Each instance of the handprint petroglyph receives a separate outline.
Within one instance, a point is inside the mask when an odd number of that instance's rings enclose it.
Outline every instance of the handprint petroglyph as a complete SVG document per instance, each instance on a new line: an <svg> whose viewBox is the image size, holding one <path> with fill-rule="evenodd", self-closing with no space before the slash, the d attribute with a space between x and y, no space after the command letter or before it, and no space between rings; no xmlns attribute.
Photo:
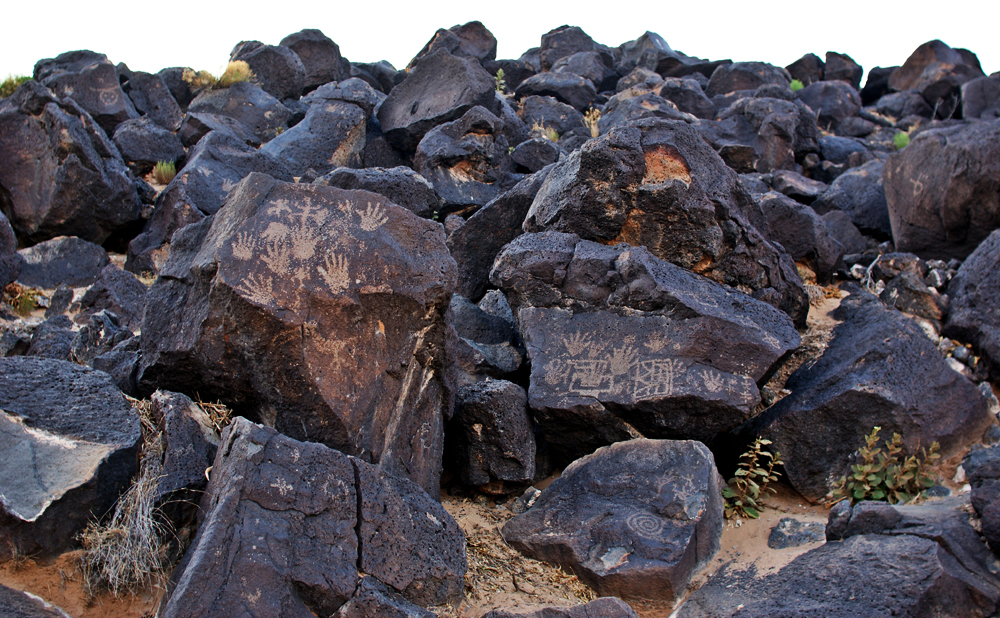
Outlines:
<svg viewBox="0 0 1000 618"><path fill-rule="evenodd" d="M359 212L360 222L360 226L364 231L371 232L376 230L389 220L383 207L378 204L373 205L369 202L365 211Z"/></svg>
<svg viewBox="0 0 1000 618"><path fill-rule="evenodd" d="M349 286L350 280L347 260L344 256L336 255L328 255L318 269L324 281L330 288L335 293L343 291Z"/></svg>

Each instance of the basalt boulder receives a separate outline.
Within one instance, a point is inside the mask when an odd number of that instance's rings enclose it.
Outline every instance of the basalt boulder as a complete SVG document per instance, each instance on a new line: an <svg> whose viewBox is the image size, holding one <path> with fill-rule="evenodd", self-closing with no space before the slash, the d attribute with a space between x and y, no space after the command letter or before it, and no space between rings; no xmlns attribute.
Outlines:
<svg viewBox="0 0 1000 618"><path fill-rule="evenodd" d="M817 115L817 123L819 127L832 132L836 131L845 119L858 115L861 109L861 100L856 88L843 81L836 80L817 82L803 88L797 92L798 98L811 108Z"/></svg>
<svg viewBox="0 0 1000 618"><path fill-rule="evenodd" d="M648 249L621 244L611 247L579 239L577 235L550 232L521 235L498 256L490 280L507 295L532 362L528 402L555 457L567 462L609 443L635 437L708 440L743 423L760 400L759 388L778 367L784 356L799 345L799 337L789 317L771 306L651 255Z"/></svg>
<svg viewBox="0 0 1000 618"><path fill-rule="evenodd" d="M85 323L90 316L103 310L109 310L115 313L123 325L138 332L146 305L147 287L130 272L123 270L114 264L109 264L102 269L99 277L80 299L79 310L76 320L80 323Z"/></svg>
<svg viewBox="0 0 1000 618"><path fill-rule="evenodd" d="M961 91L962 109L962 117L966 119L979 118L985 120L997 118L1000 114L1000 74L995 73L987 77L982 77L971 80L962 85Z"/></svg>
<svg viewBox="0 0 1000 618"><path fill-rule="evenodd" d="M186 149L194 146L211 131L225 131L230 132L248 145L255 147L260 146L260 140L242 123L235 119L217 114L192 112L185 115L177 135Z"/></svg>
<svg viewBox="0 0 1000 618"><path fill-rule="evenodd" d="M774 84L785 86L790 85L791 77L786 69L761 62L738 62L732 64L719 66L712 74L705 91L708 97L745 90L754 90L763 85Z"/></svg>
<svg viewBox="0 0 1000 618"><path fill-rule="evenodd" d="M320 442L380 465L386 471L409 478L437 496L444 421L451 411L450 366L445 349L445 314L455 283L455 264L448 254L441 225L421 218L373 193L280 182L261 174L252 174L233 190L222 209L210 218L182 229L174 236L171 255L149 293L143 325L142 385L147 389L163 388L220 400L294 438Z"/></svg>
<svg viewBox="0 0 1000 618"><path fill-rule="evenodd" d="M77 546L76 535L89 523L103 516L127 487L136 468L141 436L139 418L107 375L66 361L24 357L0 358L0 447L5 473L0 481L0 494L4 496L0 510L0 563L12 559L15 553L47 561Z"/></svg>
<svg viewBox="0 0 1000 618"><path fill-rule="evenodd" d="M534 131L550 129L555 131L558 137L583 130L583 115L571 106L550 96L536 96L527 96L521 100L518 115L525 125ZM535 137L544 137L539 134Z"/></svg>
<svg viewBox="0 0 1000 618"><path fill-rule="evenodd" d="M948 294L950 301L948 318L943 331L946 335L974 345L976 350L989 361L994 374L1000 373L1000 230L993 232L964 262L949 285Z"/></svg>
<svg viewBox="0 0 1000 618"><path fill-rule="evenodd" d="M322 175L340 166L360 167L362 154L365 146L366 129L368 114L359 106L339 100L317 100L310 105L304 119L293 127L285 131L261 147L260 151L284 163L293 176L300 177L310 170Z"/></svg>
<svg viewBox="0 0 1000 618"><path fill-rule="evenodd" d="M360 189L381 194L395 204L402 206L422 218L432 218L435 213L440 211L442 204L441 199L429 181L409 167L400 166L392 168L370 167L359 169L343 167L337 168L315 180L313 184L349 189Z"/></svg>
<svg viewBox="0 0 1000 618"><path fill-rule="evenodd" d="M350 64L341 54L339 46L320 31L316 29L305 29L285 37L280 42L280 46L291 49L299 58L305 71L304 80L304 90L309 91L330 82L346 80L351 77Z"/></svg>
<svg viewBox="0 0 1000 618"><path fill-rule="evenodd" d="M705 94L699 82L689 78L666 78L657 90L658 94L665 99L674 103L681 111L689 113L699 118L710 120L714 119L717 111L715 104Z"/></svg>
<svg viewBox="0 0 1000 618"><path fill-rule="evenodd" d="M0 162L0 206L23 245L30 245L62 235L75 236L99 244L128 231L141 222L141 206L133 180L116 147L88 113L71 100L60 101L36 81L29 81L0 103L0 149L5 153Z"/></svg>
<svg viewBox="0 0 1000 618"><path fill-rule="evenodd" d="M883 169L883 179L894 243L897 250L915 253L926 259L964 259L995 229L1000 227L1000 119L987 122L974 122L924 131L917 135L906 148L890 156Z"/></svg>
<svg viewBox="0 0 1000 618"><path fill-rule="evenodd" d="M936 109L940 118L949 118L957 107L961 85L970 80L984 76L979 60L972 52L964 49L954 49L939 40L933 40L919 46L907 59L905 63L889 76L889 87L895 91L917 90L929 104Z"/></svg>
<svg viewBox="0 0 1000 618"><path fill-rule="evenodd" d="M301 96L306 80L306 69L297 54L289 48L282 45L265 45L255 41L239 43L232 51L230 61L245 61L253 73L252 81L257 84L266 92L279 100L296 99Z"/></svg>
<svg viewBox="0 0 1000 618"><path fill-rule="evenodd" d="M745 435L763 435L771 439L782 455L788 480L808 501L821 501L828 492L831 483L845 473L851 454L864 444L864 437L876 426L882 427L883 435L901 434L905 451L911 454L937 440L943 457L948 457L979 441L987 426L995 422L981 393L968 379L951 369L936 347L916 323L856 286L834 317L844 321L836 327L825 353L814 363L794 372L785 386L792 392L743 429Z"/></svg>
<svg viewBox="0 0 1000 618"><path fill-rule="evenodd" d="M551 72L535 74L521 82L515 91L515 97L519 99L531 96L549 96L580 111L586 109L594 100L597 94L597 90L592 82L584 77L568 72L557 73Z"/></svg>
<svg viewBox="0 0 1000 618"><path fill-rule="evenodd" d="M287 123L292 116L292 111L258 85L250 82L237 82L226 88L205 90L198 94L188 107L188 112L201 112L227 116L240 122L255 134L259 142L266 142L275 137L286 128Z"/></svg>
<svg viewBox="0 0 1000 618"><path fill-rule="evenodd" d="M534 611L511 611L500 609L496 609L484 614L483 618L637 618L638 616L632 608L621 600L614 597L602 597L585 604L565 607L548 606Z"/></svg>
<svg viewBox="0 0 1000 618"><path fill-rule="evenodd" d="M4 214L0 210L0 287L5 287L10 283L18 278L23 267L23 258L17 251L17 239L10 223Z"/></svg>
<svg viewBox="0 0 1000 618"><path fill-rule="evenodd" d="M34 79L51 90L58 98L72 98L87 112L106 133L111 134L120 122L140 117L131 100L122 90L116 69L105 55L86 50L66 52L53 59L45 59L37 62L34 69Z"/></svg>
<svg viewBox="0 0 1000 618"><path fill-rule="evenodd" d="M796 261L807 260L812 268L820 280L829 280L837 268L843 266L842 259L844 252L844 246L831 236L824 221L813 209L790 198L772 191L758 201L768 220L771 239L780 243Z"/></svg>
<svg viewBox="0 0 1000 618"><path fill-rule="evenodd" d="M880 239L890 239L892 231L883 174L885 164L881 161L875 160L849 170L834 179L829 188L810 205L816 212L822 214L837 210L847 214L860 231Z"/></svg>
<svg viewBox="0 0 1000 618"><path fill-rule="evenodd" d="M171 131L175 131L179 128L184 116L183 112L160 75L141 72L134 72L126 84L127 93L139 113L148 118L164 129Z"/></svg>
<svg viewBox="0 0 1000 618"><path fill-rule="evenodd" d="M103 268L109 264L110 259L106 251L98 245L73 237L58 237L40 243L18 252L23 261L18 281L27 286L45 289L53 289L61 284L71 287L79 287L91 285L97 280Z"/></svg>
<svg viewBox="0 0 1000 618"><path fill-rule="evenodd" d="M568 568L601 595L618 597L648 605L662 604L661 611L683 596L688 583L718 552L724 520L719 476L710 450L699 442L639 439L608 446L571 464L538 498L529 510L506 523L502 529L503 538L519 551L531 557Z"/></svg>
<svg viewBox="0 0 1000 618"><path fill-rule="evenodd" d="M147 116L137 119L124 121L118 125L112 138L123 158L137 176L142 176L150 172L158 162L179 163L186 155L184 148L176 134L160 126Z"/></svg>
<svg viewBox="0 0 1000 618"><path fill-rule="evenodd" d="M737 176L695 130L683 122L647 118L615 129L585 145L555 165L536 196L524 222L524 231L558 231L578 234L582 238L609 244L620 242L648 247L653 255L721 283L745 289L789 314L798 323L804 323L808 303L789 255L766 239L766 221L759 207L737 181Z"/></svg>
<svg viewBox="0 0 1000 618"><path fill-rule="evenodd" d="M439 29L423 48L410 62L407 69L411 69L414 65L425 57L440 49L456 56L470 58L484 65L496 59L497 41L493 34L479 21L473 21L462 25L456 25L449 29Z"/></svg>
<svg viewBox="0 0 1000 618"><path fill-rule="evenodd" d="M579 27L564 25L548 32L541 37L541 44L539 50L539 58L541 70L550 71L557 61L579 52L588 52L597 50L600 46Z"/></svg>

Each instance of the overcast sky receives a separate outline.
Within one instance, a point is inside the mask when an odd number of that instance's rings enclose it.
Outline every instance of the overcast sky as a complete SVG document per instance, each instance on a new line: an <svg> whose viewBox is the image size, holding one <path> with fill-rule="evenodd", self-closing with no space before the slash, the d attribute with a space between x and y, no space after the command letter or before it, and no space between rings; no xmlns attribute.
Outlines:
<svg viewBox="0 0 1000 618"><path fill-rule="evenodd" d="M437 30L479 19L498 38L498 58L517 58L530 47L538 46L542 34L563 24L579 26L598 42L614 47L649 30L659 33L675 50L708 59L761 60L784 67L810 51L822 57L829 50L848 54L865 68L900 65L919 44L937 38L954 47L964 47L976 53L987 75L1000 70L1000 44L996 30L1000 19L1000 4L997 0L885 2L879 0L826 2L781 1L697 2L646 1L558 3L554 2L380 1L223 2L215 0L176 3L121 1L86 3L51 0L44 2L9 1L2 11L8 27L0 42L0 79L10 74L31 74L35 62L69 50L88 49L104 53L115 63L124 62L133 70L153 72L172 65L219 71L234 45L244 39L276 44L285 36L306 28L318 28L340 45L342 54L356 63L385 59L402 69Z"/></svg>

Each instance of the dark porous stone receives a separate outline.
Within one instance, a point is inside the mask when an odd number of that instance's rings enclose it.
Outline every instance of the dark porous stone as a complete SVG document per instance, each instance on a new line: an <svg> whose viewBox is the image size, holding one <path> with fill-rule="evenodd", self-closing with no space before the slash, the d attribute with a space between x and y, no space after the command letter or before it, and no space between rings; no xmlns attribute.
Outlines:
<svg viewBox="0 0 1000 618"><path fill-rule="evenodd" d="M370 167L359 169L340 167L316 179L312 184L350 189L361 189L381 194L394 203L403 207L423 218L430 218L441 209L441 200L431 184L422 176L410 168L402 166L392 168Z"/></svg>
<svg viewBox="0 0 1000 618"><path fill-rule="evenodd" d="M279 44L292 50L299 58L305 71L304 82L304 89L309 92L319 86L332 82L350 79L350 66L342 56L338 45L317 29L304 29L282 39Z"/></svg>
<svg viewBox="0 0 1000 618"><path fill-rule="evenodd" d="M864 72L863 68L848 55L830 51L826 52L826 60L823 71L824 75L823 80L838 80L846 82L852 86L856 92L860 87L860 82Z"/></svg>
<svg viewBox="0 0 1000 618"><path fill-rule="evenodd" d="M66 52L53 59L38 60L34 68L34 79L49 89L59 98L71 98L91 116L106 133L112 134L119 122L140 117L131 100L122 90L115 67L105 55L86 50Z"/></svg>
<svg viewBox="0 0 1000 618"><path fill-rule="evenodd" d="M841 81L824 81L814 83L798 91L796 96L818 114L817 121L819 127L828 131L833 131L846 119L853 116L857 116L861 108L860 94L851 85Z"/></svg>
<svg viewBox="0 0 1000 618"><path fill-rule="evenodd" d="M949 285L948 290L950 305L948 319L942 332L947 336L972 343L979 354L987 358L994 376L1000 376L1000 315L997 310L1000 304L1000 231L993 231L963 263Z"/></svg>
<svg viewBox="0 0 1000 618"><path fill-rule="evenodd" d="M825 529L823 523L813 522L802 522L790 517L781 518L771 530L768 539L768 548L773 549L784 549L801 546L810 543L825 541Z"/></svg>
<svg viewBox="0 0 1000 618"><path fill-rule="evenodd" d="M760 206L768 220L771 240L780 243L795 260L808 260L812 269L821 280L828 280L837 269L843 266L842 258L845 251L843 245L830 234L823 219L811 208L779 193L773 191L764 195L759 201Z"/></svg>
<svg viewBox="0 0 1000 618"><path fill-rule="evenodd" d="M341 100L319 99L310 105L304 119L293 127L283 132L260 148L260 152L283 162L293 176L304 176L309 169L318 174L324 174L340 166L360 167L362 154L365 144L367 115L361 107ZM370 86L356 79L369 90Z"/></svg>
<svg viewBox="0 0 1000 618"><path fill-rule="evenodd" d="M787 70L762 62L739 62L731 64L718 66L712 74L705 92L708 97L744 90L753 90L765 84L789 85L791 78Z"/></svg>
<svg viewBox="0 0 1000 618"><path fill-rule="evenodd" d="M84 323L92 315L104 310L109 310L116 315L124 327L137 331L141 323L146 304L147 287L131 273L123 270L113 264L109 264L101 272L99 279L89 288L80 301L80 311L76 318L77 323Z"/></svg>
<svg viewBox="0 0 1000 618"><path fill-rule="evenodd" d="M0 492L4 497L0 511L0 563L14 558L14 552L40 560L50 559L77 546L76 535L90 522L101 517L113 506L119 495L128 485L135 470L141 435L138 416L106 374L64 361L24 357L0 359L0 459L5 463Z"/></svg>
<svg viewBox="0 0 1000 618"><path fill-rule="evenodd" d="M844 246L844 254L862 254L867 248L868 242L855 225L848 214L840 210L832 210L821 217L825 224L830 235Z"/></svg>
<svg viewBox="0 0 1000 618"><path fill-rule="evenodd" d="M485 65L496 58L497 41L493 34L479 21L473 21L462 25L456 25L449 29L439 29L423 48L409 63L407 70L411 69L415 64L426 56L440 49L444 50L456 56L470 58Z"/></svg>
<svg viewBox="0 0 1000 618"><path fill-rule="evenodd" d="M436 614L412 603L371 576L366 576L361 578L353 596L330 618L435 618Z"/></svg>
<svg viewBox="0 0 1000 618"><path fill-rule="evenodd" d="M138 176L148 174L159 161L175 163L184 158L185 150L179 138L172 132L160 126L148 117L124 121L118 125L113 136L113 141L121 153L124 160Z"/></svg>
<svg viewBox="0 0 1000 618"><path fill-rule="evenodd" d="M871 235L879 239L889 238L892 231L888 204L883 179L884 162L875 160L853 169L849 170L835 179L827 190L812 203L812 207L817 213L824 214L836 210L842 211L849 215L855 226L863 233Z"/></svg>
<svg viewBox="0 0 1000 618"><path fill-rule="evenodd" d="M824 62L819 57L812 53L807 53L803 57L791 64L785 67L792 79L795 79L801 82L803 86L807 86L812 83L817 82L823 79Z"/></svg>
<svg viewBox="0 0 1000 618"><path fill-rule="evenodd" d="M140 399L142 395L139 390L137 383L141 345L140 338L136 336L121 342L111 350L93 358L90 364L96 370L102 371L110 375L116 386L129 396Z"/></svg>
<svg viewBox="0 0 1000 618"><path fill-rule="evenodd" d="M518 115L525 125L535 131L535 127L554 130L559 136L563 136L579 129L583 128L583 115L571 106L561 102L550 96L530 96L521 100Z"/></svg>
<svg viewBox="0 0 1000 618"><path fill-rule="evenodd" d="M602 597L585 604L565 607L551 606L532 611L511 611L500 609L496 609L484 614L482 618L638 618L638 614L628 605L616 597Z"/></svg>
<svg viewBox="0 0 1000 618"><path fill-rule="evenodd" d="M127 328L121 325L117 315L107 310L102 310L90 316L86 323L77 332L71 344L71 356L78 363L89 365L95 357L110 351L119 344L133 337L133 333Z"/></svg>
<svg viewBox="0 0 1000 618"><path fill-rule="evenodd" d="M553 141L543 138L534 138L521 143L511 152L511 158L520 168L524 168L530 173L534 173L559 160L562 151Z"/></svg>
<svg viewBox="0 0 1000 618"><path fill-rule="evenodd" d="M881 300L887 304L900 310L927 319L939 321L944 317L943 303L939 294L928 287L920 276L907 272L903 272L891 280L880 295Z"/></svg>
<svg viewBox="0 0 1000 618"><path fill-rule="evenodd" d="M887 95L880 98L876 105L876 111L880 114L890 117L898 121L903 118L914 115L929 118L933 115L933 110L923 97L911 90Z"/></svg>
<svg viewBox="0 0 1000 618"><path fill-rule="evenodd" d="M615 89L619 76L617 72L605 63L605 58L601 53L590 51L582 51L569 56L562 58L555 63L551 69L552 73L568 73L585 78L592 83L598 92L603 92Z"/></svg>
<svg viewBox="0 0 1000 618"><path fill-rule="evenodd" d="M73 323L66 315L60 315L49 319L36 327L32 333L29 347L24 355L59 360L70 360L72 345L76 333L72 330Z"/></svg>
<svg viewBox="0 0 1000 618"><path fill-rule="evenodd" d="M961 92L962 108L962 117L966 119L978 118L988 120L1000 116L1000 74L994 74L987 77L982 77L971 80L962 85Z"/></svg>
<svg viewBox="0 0 1000 618"><path fill-rule="evenodd" d="M676 104L679 110L686 112L703 119L714 119L717 111L715 104L707 97L698 81L690 78L666 78L657 90L658 94L665 99Z"/></svg>
<svg viewBox="0 0 1000 618"><path fill-rule="evenodd" d="M580 27L564 25L554 29L542 35L540 47L538 51L541 70L549 71L558 60L572 55L578 52L586 52L593 51L599 46Z"/></svg>
<svg viewBox="0 0 1000 618"><path fill-rule="evenodd" d="M825 183L808 178L796 172L788 170L777 170L771 174L771 185L774 190L807 206L830 187Z"/></svg>
<svg viewBox="0 0 1000 618"><path fill-rule="evenodd" d="M227 131L250 146L256 147L260 145L260 140L241 122L231 117L210 113L189 112L185 115L179 130L178 135L183 145L188 148L195 146L202 138L212 131Z"/></svg>
<svg viewBox="0 0 1000 618"><path fill-rule="evenodd" d="M939 40L933 40L919 46L907 59L902 66L898 68L890 75L888 85L894 91L914 90L919 92L929 104L937 109L939 118L949 118L957 107L961 84L985 75L975 54L963 49L954 49Z"/></svg>
<svg viewBox="0 0 1000 618"><path fill-rule="evenodd" d="M718 552L723 523L720 480L711 452L701 443L690 441L682 442L639 439L607 446L565 468L562 475L544 490L531 509L507 522L502 529L503 538L519 551L531 557L568 568L601 595L656 602L669 606L683 595L689 581Z"/></svg>
<svg viewBox="0 0 1000 618"><path fill-rule="evenodd" d="M282 45L264 45L254 41L250 44L240 43L234 49L229 61L245 61L253 73L252 81L260 85L264 91L280 100L289 99L296 99L302 95L306 80L306 70L299 56L291 49Z"/></svg>
<svg viewBox="0 0 1000 618"><path fill-rule="evenodd" d="M177 131L181 124L184 114L168 87L160 75L141 72L134 72L127 82L128 95L139 113L148 118L164 129L172 131Z"/></svg>
<svg viewBox="0 0 1000 618"><path fill-rule="evenodd" d="M173 238L170 258L149 292L143 323L141 385L150 391L161 388L221 401L293 437L315 441L365 458L415 482L437 496L444 418L451 413L450 364L445 349L445 315L456 278L454 261L448 256L441 224L419 218L375 193L277 181L262 174L251 174L232 190L225 205L212 217L181 229Z"/></svg>
<svg viewBox="0 0 1000 618"><path fill-rule="evenodd" d="M10 588L0 585L0 613L7 618L70 618L68 614L58 607L51 604L36 595Z"/></svg>
<svg viewBox="0 0 1000 618"><path fill-rule="evenodd" d="M23 260L18 281L27 286L46 289L52 289L62 285L69 287L80 287L90 285L97 280L101 272L110 262L107 252L100 246L76 237L57 237L18 251Z"/></svg>
<svg viewBox="0 0 1000 618"><path fill-rule="evenodd" d="M521 82L515 91L515 97L519 99L531 96L550 96L561 102L566 104L581 112L587 108L596 98L597 91L593 83L584 77L571 73L565 72L559 73L547 72L534 75Z"/></svg>
<svg viewBox="0 0 1000 618"><path fill-rule="evenodd" d="M258 141L262 143L274 138L279 133L279 129L284 130L293 113L276 98L262 89L256 84L249 82L238 82L226 88L201 91L188 107L188 112L201 112L227 116L240 122L254 133Z"/></svg>

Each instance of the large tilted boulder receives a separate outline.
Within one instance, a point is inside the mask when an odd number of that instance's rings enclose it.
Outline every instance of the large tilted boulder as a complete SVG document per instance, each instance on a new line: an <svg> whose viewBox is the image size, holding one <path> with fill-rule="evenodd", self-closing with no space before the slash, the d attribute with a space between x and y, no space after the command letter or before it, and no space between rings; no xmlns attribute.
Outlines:
<svg viewBox="0 0 1000 618"><path fill-rule="evenodd" d="M684 122L646 118L621 127L589 142L553 167L535 198L523 225L526 232L557 231L578 234L581 238L609 244L619 242L648 247L653 255L727 285L745 289L789 314L797 323L804 324L808 303L791 258L766 238L767 223L759 207L738 182L736 176L696 131Z"/></svg>
<svg viewBox="0 0 1000 618"><path fill-rule="evenodd" d="M252 174L233 190L224 206L214 216L183 229L174 236L171 256L149 293L143 327L142 383L147 389L163 388L224 402L294 438L319 442L380 465L387 471L411 479L437 496L445 415L450 415L451 396L444 316L455 284L455 264L447 253L442 225L421 218L373 193L280 182L261 174Z"/></svg>
<svg viewBox="0 0 1000 618"><path fill-rule="evenodd" d="M915 253L926 259L964 259L995 229L1000 227L1000 119L987 122L976 122L923 131L907 147L889 157L883 172L884 183L894 241L897 250Z"/></svg>
<svg viewBox="0 0 1000 618"><path fill-rule="evenodd" d="M350 63L341 55L339 46L320 31L316 29L305 29L285 37L280 42L280 46L289 48L298 56L305 70L304 87L307 91L331 82L350 79Z"/></svg>
<svg viewBox="0 0 1000 618"><path fill-rule="evenodd" d="M843 266L842 258L845 251L843 245L832 236L822 218L811 208L773 190L765 195L758 201L768 220L771 239L780 243L796 261L806 260L821 280L829 280L836 269Z"/></svg>
<svg viewBox="0 0 1000 618"><path fill-rule="evenodd" d="M47 87L59 98L71 98L90 114L100 127L110 135L120 122L140 117L131 100L122 90L115 66L105 55L87 50L65 52L55 58L40 60L35 64L33 76L36 81Z"/></svg>
<svg viewBox="0 0 1000 618"><path fill-rule="evenodd" d="M141 222L141 205L131 176L116 147L88 113L70 100L60 101L37 82L29 81L22 85L14 95L0 102L0 150L5 154L0 160L0 205L23 245L34 244L60 235L75 236L99 244Z"/></svg>
<svg viewBox="0 0 1000 618"><path fill-rule="evenodd" d="M787 70L762 62L738 62L731 64L719 66L712 74L708 84L705 89L705 93L709 97L745 90L754 90L761 86L773 84L787 87L790 83L791 78Z"/></svg>
<svg viewBox="0 0 1000 618"><path fill-rule="evenodd" d="M18 252L23 260L19 281L24 285L45 289L53 289L62 284L71 287L87 286L93 284L110 261L107 252L100 246L75 237L57 237L22 250Z"/></svg>
<svg viewBox="0 0 1000 618"><path fill-rule="evenodd" d="M948 286L950 301L948 318L943 330L944 335L973 344L978 353L987 359L995 374L1000 374L1000 280L1000 230L995 230L966 260Z"/></svg>
<svg viewBox="0 0 1000 618"><path fill-rule="evenodd" d="M929 104L936 109L940 118L950 118L957 107L962 84L985 75L975 54L966 49L954 49L939 40L933 40L919 46L907 59L903 65L892 72L888 81L889 88L895 91L917 90Z"/></svg>
<svg viewBox="0 0 1000 618"><path fill-rule="evenodd" d="M441 209L441 200L434 188L425 178L409 167L400 166L392 168L370 167L358 169L343 167L337 168L315 180L314 184L336 187L343 189L360 189L381 194L397 205L403 206L418 216L430 219Z"/></svg>
<svg viewBox="0 0 1000 618"><path fill-rule="evenodd" d="M689 580L719 551L723 522L723 508L719 477L711 451L699 442L637 439L608 446L571 464L539 497L529 510L509 521L502 529L504 539L519 551L531 557L568 568L601 595L648 602L661 602L666 607L683 596Z"/></svg>
<svg viewBox="0 0 1000 618"><path fill-rule="evenodd" d="M266 45L256 41L247 41L237 44L231 53L230 61L245 61L253 73L252 81L260 86L264 91L280 100L289 99L296 99L301 96L306 80L306 69L297 54L289 48L282 45Z"/></svg>
<svg viewBox="0 0 1000 618"><path fill-rule="evenodd" d="M184 114L163 79L160 75L141 72L135 72L131 76L125 86L129 97L135 106L138 112L151 120L164 129L175 131L180 127Z"/></svg>
<svg viewBox="0 0 1000 618"><path fill-rule="evenodd" d="M265 142L275 137L284 130L293 113L276 98L254 83L248 82L238 82L226 88L204 90L189 104L188 111L210 113L230 117L240 122L253 132L260 142Z"/></svg>
<svg viewBox="0 0 1000 618"><path fill-rule="evenodd" d="M441 49L458 57L464 57L472 59L485 65L496 59L497 41L494 35L479 21L473 21L462 25L456 25L449 29L438 29L434 35L417 55L408 63L407 70L412 69L415 64L427 56Z"/></svg>
<svg viewBox="0 0 1000 618"><path fill-rule="evenodd" d="M883 178L884 162L875 160L849 170L836 178L827 190L814 201L811 206L820 215L836 210L846 213L854 225L863 232L881 239L891 237L892 231Z"/></svg>
<svg viewBox="0 0 1000 618"><path fill-rule="evenodd" d="M905 452L911 454L937 440L945 458L980 440L986 428L995 421L982 394L968 379L951 369L934 344L916 323L857 287L844 301L835 317L845 320L833 330L833 337L823 355L814 363L794 372L785 386L793 392L752 422L745 433L770 437L784 460L787 477L793 487L809 501L821 501L829 491L831 483L845 473L851 454L864 445L864 437L876 426L882 427L882 436L902 435Z"/></svg>
<svg viewBox="0 0 1000 618"><path fill-rule="evenodd" d="M141 436L139 418L107 374L64 361L24 357L0 358L0 457L4 471L0 483L0 563L19 555L47 560L73 548L77 543L76 536L89 523L102 517L113 505L135 472Z"/></svg>
<svg viewBox="0 0 1000 618"><path fill-rule="evenodd" d="M377 116L386 137L394 146L402 150L412 152L426 133L437 125L457 119L477 105L482 106L491 112L496 109L495 86L494 78L487 73L478 62L472 59L455 56L442 49L430 54L418 62L407 74L405 79L393 89L378 111Z"/></svg>
<svg viewBox="0 0 1000 618"><path fill-rule="evenodd" d="M359 106L339 100L316 100L309 108L303 120L267 143L259 150L285 163L293 176L300 177L310 170L322 175L340 166L361 167L361 154L364 149L368 114Z"/></svg>
<svg viewBox="0 0 1000 618"><path fill-rule="evenodd" d="M966 119L980 118L984 120L989 120L1000 116L1000 74L995 73L987 77L980 77L969 81L962 85L961 91L962 109L962 117Z"/></svg>
<svg viewBox="0 0 1000 618"><path fill-rule="evenodd" d="M852 507L846 502L839 503L831 510L826 532L828 542L798 557L777 572L760 576L754 572L722 569L688 599L675 615L679 618L722 618L750 616L776 616L795 618L814 616L853 616L871 618L882 616L993 616L1000 607L1000 581L994 573L991 557L971 525L960 501L949 499L943 503L914 506L891 506L885 503L863 502Z"/></svg>
<svg viewBox="0 0 1000 618"><path fill-rule="evenodd" d="M201 524L162 614L166 618L229 616L239 607L240 614L260 618L307 615L331 616L355 595L361 574L367 574L415 604L436 605L460 596L466 567L464 534L448 513L414 484L392 476L360 460L312 442L299 442L238 417L224 432L201 505Z"/></svg>
<svg viewBox="0 0 1000 618"><path fill-rule="evenodd" d="M528 404L553 452L560 460L571 461L605 444L638 435L655 438L711 440L718 432L729 431L745 421L761 398L758 389L777 368L784 356L799 345L799 337L789 317L770 305L652 256L648 250L622 244L612 247L581 240L575 234L549 233L521 235L498 256L490 280L506 292L532 362Z"/></svg>

